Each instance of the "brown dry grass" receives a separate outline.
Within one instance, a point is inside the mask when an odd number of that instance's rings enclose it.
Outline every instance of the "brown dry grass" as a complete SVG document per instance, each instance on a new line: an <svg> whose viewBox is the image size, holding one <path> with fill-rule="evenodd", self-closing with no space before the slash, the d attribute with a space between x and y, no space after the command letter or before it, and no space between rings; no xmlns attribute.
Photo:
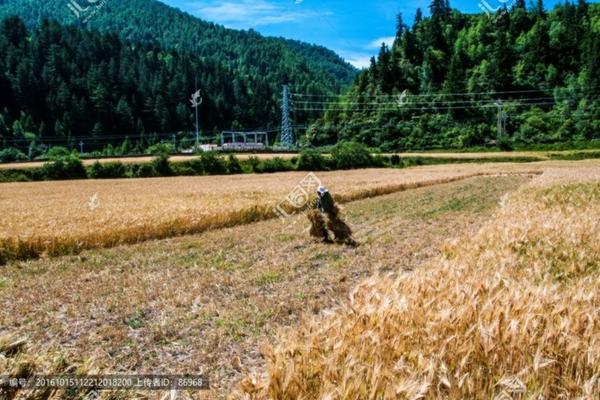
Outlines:
<svg viewBox="0 0 600 400"><path fill-rule="evenodd" d="M282 326L298 326L302 313L317 314L337 304L360 280L377 273L411 270L440 254L439 246L446 238L475 232L490 215L502 196L528 181L524 176L482 177L406 191L349 203L343 207L342 214L353 229L360 246L356 248L312 242L305 231L308 221L302 216L294 226L275 220L203 233L199 235L84 252L80 255L11 263L0 270L0 337L3 330L27 337L27 347L19 357L9 357L0 364L0 370L12 370L32 361L38 372L57 370L55 360L62 359L72 368L109 373L188 373L209 372L213 390L207 393L188 393L195 398L223 398L241 378L251 371L264 368L264 361L257 349ZM164 393L144 393L152 399Z"/></svg>
<svg viewBox="0 0 600 400"><path fill-rule="evenodd" d="M275 217L274 207L303 179L305 173L280 173L269 175L254 175L160 178L125 180L95 180L56 182L10 183L0 184L0 237L0 264L9 260L73 254L85 249L99 248L201 232L212 229L234 226ZM494 164L479 165L442 166L418 168L404 170L380 169L320 173L319 177L336 195L336 199L342 203L374 196L496 172L499 167ZM502 166L502 171L512 172L539 171L540 168L512 164ZM89 207L93 196L98 200L94 207Z"/></svg>
<svg viewBox="0 0 600 400"><path fill-rule="evenodd" d="M597 399L600 393L600 171L598 164L588 163L583 168L549 169L531 185L508 196L493 219L474 236L463 236L447 245L442 256L411 273L376 276L366 280L352 290L348 302L282 335L273 348L265 350L269 363L265 376L245 379L236 398L312 399L449 398Z"/></svg>

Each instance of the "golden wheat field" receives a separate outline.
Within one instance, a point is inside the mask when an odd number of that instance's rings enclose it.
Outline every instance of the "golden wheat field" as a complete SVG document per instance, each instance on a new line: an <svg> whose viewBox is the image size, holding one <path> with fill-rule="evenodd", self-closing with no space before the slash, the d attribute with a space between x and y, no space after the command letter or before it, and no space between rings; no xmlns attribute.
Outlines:
<svg viewBox="0 0 600 400"><path fill-rule="evenodd" d="M600 391L600 168L549 169L532 183L502 199L500 210L474 237L459 237L445 244L443 254L410 273L381 274L366 280L352 290L346 303L303 324L302 328L285 332L274 347L264 350L269 364L265 375L246 378L240 386L239 398L315 398L338 399L420 398L459 399L465 398L598 399Z"/></svg>
<svg viewBox="0 0 600 400"><path fill-rule="evenodd" d="M11 212L2 215L3 236L10 238L22 229L15 221L6 230L4 222L27 216L31 237L42 232L60 243L66 236L82 238L95 227L109 238L125 225L143 221L151 234L130 240L96 242L75 248L77 255L8 260L0 269L0 370L12 375L40 373L207 373L212 386L209 391L177 393L177 399L391 399L537 398L597 399L600 392L600 286L600 161L422 167L404 170L368 170L317 174L342 202L342 214L355 233L358 246L329 245L309 239L303 215L283 221L268 213L305 175L296 173L271 175L40 183L0 185L0 204ZM156 227L172 217L198 213L202 209L212 222L195 233L189 224L156 240ZM102 392L101 398L169 399L169 392ZM15 391L7 397L23 399L66 398L66 392ZM253 207L266 212L252 219L227 219ZM36 203L34 193L47 202L45 208L28 210L27 205ZM97 207L91 210L88 202L97 192ZM40 217L56 221L54 225L40 223ZM70 394L77 399L87 395L86 391ZM99 225L94 220L94 215L104 217ZM106 198L110 192L120 200Z"/></svg>
<svg viewBox="0 0 600 400"><path fill-rule="evenodd" d="M218 176L138 179L130 180L97 180L0 184L0 264L5 260L34 258L45 255L73 254L83 249L106 247L199 232L276 217L275 207L304 179L305 173L280 173L271 175L245 175L225 177ZM444 166L402 170L382 169L319 173L319 179L336 193L338 200L344 202L423 185L444 182L480 174L496 173L500 168L497 164L483 165ZM502 165L502 172L540 172L539 168L514 165Z"/></svg>

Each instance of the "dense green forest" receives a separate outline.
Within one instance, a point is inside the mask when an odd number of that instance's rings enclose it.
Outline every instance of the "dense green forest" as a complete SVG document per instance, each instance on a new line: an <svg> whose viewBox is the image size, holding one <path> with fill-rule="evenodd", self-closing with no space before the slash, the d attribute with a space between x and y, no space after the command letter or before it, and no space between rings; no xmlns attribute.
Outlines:
<svg viewBox="0 0 600 400"><path fill-rule="evenodd" d="M527 8L523 0L494 15L471 15L452 10L447 0L433 0L428 18L419 11L410 27L398 16L396 39L391 49L384 45L369 68L359 73L328 49L295 41L263 37L254 31L236 31L205 22L154 0L128 0L106 3L84 23L73 15L63 0L0 0L0 105L0 147L16 147L33 158L50 146L59 144L77 148L81 139L86 153L110 145L118 148L108 154L139 152L159 140L173 140L185 148L195 121L189 101L197 77L204 100L200 108L200 123L205 137L227 128L279 127L281 84L291 85L295 124L313 123L301 143L320 146L353 140L384 150L402 150L490 146L531 148L561 144L580 146L600 137L600 6L580 0L577 4L565 3L547 11L541 0ZM15 158L13 151L4 158Z"/></svg>
<svg viewBox="0 0 600 400"><path fill-rule="evenodd" d="M523 0L518 0L510 10L499 11L497 15L467 15L451 9L447 0L433 0L430 8L431 16L424 19L420 9L412 26L407 26L399 15L395 41L391 49L383 45L377 58L373 58L370 67L359 75L351 89L343 97L298 95L294 98L297 110L327 110L326 114L308 131L308 142L319 145L334 143L341 140L354 140L387 150L466 147L498 145L502 148L548 146L558 143L585 143L600 136L600 6L580 0L577 4L565 3L547 12L541 0L527 8ZM502 103L502 114L495 103L500 99ZM497 127L499 119L501 124L500 136Z"/></svg>
<svg viewBox="0 0 600 400"><path fill-rule="evenodd" d="M0 0L1 33L0 38L0 146L18 144L21 149L31 147L35 153L40 144L67 144L78 147L78 138L85 137L86 150L109 143L120 144L127 135L133 146L137 141L142 147L154 139L165 137L170 141L173 133L193 131L194 117L189 101L197 77L203 100L200 110L200 125L206 136L223 128L279 127L282 84L289 83L293 91L335 94L351 83L357 71L331 51L321 47L284 39L266 38L253 31L236 31L203 21L154 0L125 0L108 2L84 24L72 14L64 0ZM307 112L299 115L297 121L302 122L316 113Z"/></svg>

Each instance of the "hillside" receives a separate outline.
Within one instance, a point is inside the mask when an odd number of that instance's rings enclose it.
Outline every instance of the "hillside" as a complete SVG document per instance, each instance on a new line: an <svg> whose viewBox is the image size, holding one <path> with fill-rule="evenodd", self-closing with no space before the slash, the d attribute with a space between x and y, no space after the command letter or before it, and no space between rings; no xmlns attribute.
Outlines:
<svg viewBox="0 0 600 400"><path fill-rule="evenodd" d="M200 20L157 1L133 0L106 2L85 24L73 14L63 0L0 0L0 19L15 15L22 19L28 32L14 26L3 29L30 38L20 41L33 58L29 64L9 56L6 47L1 53L8 70L3 77L14 92L24 91L26 86L46 88L38 92L37 105L1 103L1 109L8 107L4 123L10 128L16 120L22 121L21 110L33 118L32 133L38 134L42 127L46 136L88 136L96 126L95 134L122 136L126 134L161 133L193 129L193 118L188 100L193 89L196 70L205 101L201 108L201 127L206 131L224 128L271 126L279 126L279 101L282 84L289 83L294 91L306 91L327 94L337 93L354 79L355 69L334 53L321 47L284 39L264 37L253 31L237 31ZM103 105L113 115L121 102L121 111L132 114L132 126L121 126L114 123L115 116L80 118L85 122L78 127L55 100L62 95L76 102L89 101L85 93L64 93L74 89L67 79L84 79L76 67L77 77L66 78L72 67L64 68L62 76L43 76L40 81L36 72L41 73L47 60L64 55L67 64L75 57L84 55L77 48L86 48L85 56L89 58L87 84L94 81L95 91L108 93ZM132 81L126 75L121 83L128 89L105 85L105 79L97 79L99 75L123 71L110 69L122 65L119 52L127 48L132 52L151 51L156 60L165 60L162 55L188 61L167 66L153 65L160 82L148 82L138 68ZM158 121L149 121L142 114L142 101L146 110L163 111L163 115L152 115ZM62 29L46 22L46 18L79 28ZM40 105L45 100L53 115L41 117ZM98 48L82 40L110 43L109 47ZM27 70L27 77L16 78L19 70ZM143 90L132 88L142 78ZM172 67L184 70L181 74L174 73ZM109 34L104 36L97 34L95 30ZM58 122L62 129L53 129ZM155 104L148 104L150 97ZM78 33L80 29L90 33Z"/></svg>
<svg viewBox="0 0 600 400"><path fill-rule="evenodd" d="M240 73L264 72L268 68L277 69L286 66L285 72L289 74L290 82L300 85L307 83L298 78L309 78L305 75L294 76L296 68L322 76L309 76L330 89L337 89L351 82L356 73L355 69L344 61L335 53L323 47L286 39L264 37L253 31L239 31L225 28L219 25L201 20L186 13L155 0L122 0L108 2L91 17L85 26L103 31L119 33L124 39L136 42L158 43L167 48L173 48L211 59L235 63ZM0 17L15 15L19 15L30 29L38 25L45 18L82 26L82 19L78 19L68 8L65 0L0 0ZM279 58L284 58L289 64L282 64ZM282 73L279 78L286 78Z"/></svg>
<svg viewBox="0 0 600 400"><path fill-rule="evenodd" d="M431 17L424 18L420 11L410 27L398 16L396 40L391 48L383 46L377 58L373 58L369 69L362 72L347 95L340 98L302 97L294 99L297 109L328 110L324 118L312 127L308 139L314 144L327 144L342 140L357 140L387 150L402 150L436 148L459 148L497 144L506 149L563 143L587 143L598 136L600 129L599 75L600 67L600 9L597 4L588 4L582 0L575 5L568 2L546 11L541 0L534 6L527 8L524 0L519 1L509 10L493 15L470 15L451 9L446 1L434 0L431 6ZM498 99L503 101L501 121L505 126L498 138Z"/></svg>

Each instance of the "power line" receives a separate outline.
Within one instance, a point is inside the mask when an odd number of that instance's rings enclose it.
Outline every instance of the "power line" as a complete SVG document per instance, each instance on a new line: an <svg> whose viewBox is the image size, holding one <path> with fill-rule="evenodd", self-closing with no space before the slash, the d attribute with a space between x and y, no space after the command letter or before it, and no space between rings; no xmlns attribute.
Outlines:
<svg viewBox="0 0 600 400"><path fill-rule="evenodd" d="M535 93L544 93L554 91L575 91L600 88L600 84L596 86L583 86L576 88L564 88L532 89L524 90L502 91L472 92L441 93L429 94L410 94L411 97L426 97L449 96L465 96L488 95L514 94ZM292 96L301 97L319 97L330 98L334 97L337 98L348 95L349 93L337 95L333 94L313 94L291 93ZM385 95L361 95L361 97L368 98L389 98L399 96L394 94Z"/></svg>
<svg viewBox="0 0 600 400"><path fill-rule="evenodd" d="M404 104L408 104L412 105L419 104L433 104L437 103L444 104L462 104L483 103L494 100L493 99L467 100L460 100L444 101L438 100L422 101L413 102L405 99L411 97L408 96L403 99ZM338 102L316 101L296 101L295 104L318 104L351 105L398 105L400 101L390 102ZM553 100L559 101L564 100L571 100L571 97L538 97L536 98L502 99L505 101L530 101Z"/></svg>
<svg viewBox="0 0 600 400"><path fill-rule="evenodd" d="M298 111L394 111L409 111L446 110L461 109L465 110L469 109L490 108L494 108L496 100L491 99L487 100L482 100L467 102L460 102L418 103L408 103L403 105L399 102L393 103L356 103L360 107L348 108L343 108L344 103L328 103L332 106L314 107L307 105L301 108L297 108ZM572 100L580 101L584 99L580 99L544 97L538 98L525 98L509 100L499 100L506 101L506 106L518 107L529 106L557 105L565 101ZM597 100L600 96L597 95L585 100ZM417 104L428 104L416 107ZM456 105L456 104L464 103L464 105Z"/></svg>
<svg viewBox="0 0 600 400"><path fill-rule="evenodd" d="M336 108L305 108L297 109L297 111L343 111L347 112L352 111L352 112L367 111L426 111L449 110L465 110L478 109L495 108L495 104L487 104L489 105L481 104L483 105L459 106L438 106L416 107L409 107L381 108L374 107L372 108L356 108L352 109ZM534 106L555 105L557 104L554 102L535 102L531 103L510 104L514 107Z"/></svg>
<svg viewBox="0 0 600 400"><path fill-rule="evenodd" d="M376 130L382 130L397 127L399 123L386 122L388 123L382 124L376 120L371 122L355 124L329 124L325 123L319 124L314 124L310 127L319 130L331 129L335 130L357 128L368 128ZM570 117L574 116L581 117L590 116L593 114L587 113L574 112L572 113L568 113ZM565 118L565 115L554 115L553 118Z"/></svg>

